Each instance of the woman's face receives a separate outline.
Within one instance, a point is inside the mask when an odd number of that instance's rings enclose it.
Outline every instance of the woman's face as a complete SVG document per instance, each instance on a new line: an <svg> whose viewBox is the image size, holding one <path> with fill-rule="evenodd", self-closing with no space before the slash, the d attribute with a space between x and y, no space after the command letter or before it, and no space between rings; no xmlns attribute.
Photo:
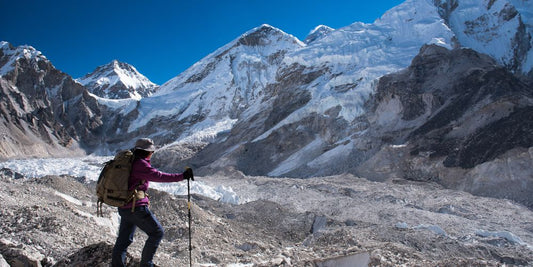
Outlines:
<svg viewBox="0 0 533 267"><path fill-rule="evenodd" d="M154 152L150 152L147 157L147 159L151 159L152 156Z"/></svg>

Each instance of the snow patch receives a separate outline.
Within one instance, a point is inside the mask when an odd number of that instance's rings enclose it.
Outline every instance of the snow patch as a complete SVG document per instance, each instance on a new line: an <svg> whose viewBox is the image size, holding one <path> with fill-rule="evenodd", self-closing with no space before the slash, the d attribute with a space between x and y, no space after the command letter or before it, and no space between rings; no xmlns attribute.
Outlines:
<svg viewBox="0 0 533 267"><path fill-rule="evenodd" d="M191 129L192 134L187 136L178 142L202 142L209 141L215 138L219 134L223 132L231 130L233 126L237 121L237 119L226 118L218 121L212 121L209 119L201 123L195 124Z"/></svg>
<svg viewBox="0 0 533 267"><path fill-rule="evenodd" d="M418 230L428 230L438 235L447 236L446 232L439 226L437 225L432 225L420 224L420 225L413 227L413 229Z"/></svg>
<svg viewBox="0 0 533 267"><path fill-rule="evenodd" d="M315 168L321 168L326 167L331 164L332 161L339 158L345 158L349 155L353 148L354 147L353 142L349 141L347 144L343 144L339 145L332 149L327 151L316 158L307 164L307 166Z"/></svg>
<svg viewBox="0 0 533 267"><path fill-rule="evenodd" d="M88 93L97 100L99 104L106 106L111 109L113 110L117 110L122 109L120 113L123 115L126 115L135 109L136 105L137 107L138 100L133 98L123 99L115 99L103 98L98 96L91 93Z"/></svg>
<svg viewBox="0 0 533 267"><path fill-rule="evenodd" d="M475 234L479 236L486 237L494 237L503 238L510 242L515 244L526 245L519 237L510 232L506 231L497 231L497 232L482 230L476 230Z"/></svg>
<svg viewBox="0 0 533 267"><path fill-rule="evenodd" d="M79 206L81 206L83 205L82 201L79 200L71 196L61 193L57 191L55 191L54 194L61 197L69 202Z"/></svg>

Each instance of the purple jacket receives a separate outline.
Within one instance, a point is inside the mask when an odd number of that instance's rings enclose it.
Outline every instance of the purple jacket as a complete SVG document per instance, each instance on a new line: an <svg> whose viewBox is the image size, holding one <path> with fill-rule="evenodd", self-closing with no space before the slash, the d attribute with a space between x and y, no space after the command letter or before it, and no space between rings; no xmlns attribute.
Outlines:
<svg viewBox="0 0 533 267"><path fill-rule="evenodd" d="M129 189L131 190L138 189L146 192L149 186L149 181L158 182L178 182L184 180L183 175L178 173L173 174L167 173L162 172L151 166L150 160L144 159L136 159L133 163L130 177L129 182ZM149 200L146 196L145 198L141 199L136 202L135 206L144 206L148 205ZM130 203L120 208L132 208L132 203Z"/></svg>

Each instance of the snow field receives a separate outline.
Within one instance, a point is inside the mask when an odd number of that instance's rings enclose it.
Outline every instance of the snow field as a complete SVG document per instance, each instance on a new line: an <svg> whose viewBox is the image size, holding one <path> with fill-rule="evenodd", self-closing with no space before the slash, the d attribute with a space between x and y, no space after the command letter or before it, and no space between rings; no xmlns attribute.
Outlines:
<svg viewBox="0 0 533 267"><path fill-rule="evenodd" d="M22 174L28 178L40 178L49 175L67 175L75 177L84 177L90 181L97 181L99 175L104 163L114 157L108 156L89 156L78 158L49 158L12 160L4 162L0 162L0 169L7 168ZM227 186L221 185L212 186L202 182L199 177L197 181L191 182L191 193L205 196L215 200L221 201L234 204L242 204L245 200L234 192L232 188ZM187 195L187 185L185 182L173 183L158 183L152 182L149 187L177 195ZM71 202L77 204L75 199L67 199Z"/></svg>

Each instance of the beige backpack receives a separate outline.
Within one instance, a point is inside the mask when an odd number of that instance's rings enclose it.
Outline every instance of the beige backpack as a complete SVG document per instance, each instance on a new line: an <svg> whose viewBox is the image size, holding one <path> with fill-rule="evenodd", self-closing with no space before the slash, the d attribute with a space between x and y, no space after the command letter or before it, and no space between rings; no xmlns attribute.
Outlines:
<svg viewBox="0 0 533 267"><path fill-rule="evenodd" d="M96 188L96 193L98 198L97 205L97 213L100 217L102 214L102 203L103 203L116 207L121 207L132 201L135 197L135 190L129 190L128 183L134 158L132 150L123 150L118 152L112 160L106 162L99 176Z"/></svg>

